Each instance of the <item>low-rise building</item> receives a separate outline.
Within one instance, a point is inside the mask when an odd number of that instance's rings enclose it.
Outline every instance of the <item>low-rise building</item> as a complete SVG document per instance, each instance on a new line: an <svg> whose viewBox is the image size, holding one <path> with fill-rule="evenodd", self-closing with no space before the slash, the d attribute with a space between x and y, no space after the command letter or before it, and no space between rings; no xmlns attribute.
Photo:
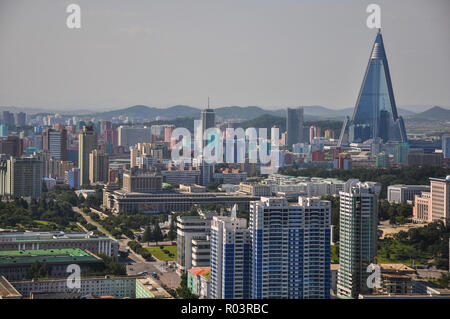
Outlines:
<svg viewBox="0 0 450 319"><path fill-rule="evenodd" d="M402 294L407 295L413 293L413 287L412 276L416 273L415 269L402 264L376 264L380 267L381 277L381 288L374 288L374 294Z"/></svg>
<svg viewBox="0 0 450 319"><path fill-rule="evenodd" d="M387 198L389 202L396 203L406 203L409 201L414 201L416 195L420 195L424 192L430 192L430 186L426 185L410 185L398 184L394 185L388 186L387 191Z"/></svg>
<svg viewBox="0 0 450 319"><path fill-rule="evenodd" d="M195 205L220 204L230 208L236 204L238 205L238 209L248 211L250 201L259 199L259 197L252 196L239 193L232 193L210 192L192 193L172 191L163 191L148 193L127 192L121 189L111 189L104 187L104 193L103 204L109 209L114 212L121 213L131 212L148 213L158 213L176 211L189 211Z"/></svg>
<svg viewBox="0 0 450 319"><path fill-rule="evenodd" d="M81 275L89 271L94 269L103 264L103 260L89 251L78 249L40 249L38 250L26 250L0 251L0 274L10 280L21 280L28 277L31 266L37 262L41 263L45 263L50 277L68 277L67 267L75 263L80 267Z"/></svg>
<svg viewBox="0 0 450 319"><path fill-rule="evenodd" d="M82 296L90 294L97 296L112 296L116 298L136 298L136 277L114 277L106 276L98 277L84 277L80 278L80 288L72 288L68 287L66 278L37 279L29 280L11 281L11 284L22 294L24 298L30 298L32 294L41 293L61 293L66 295L65 298Z"/></svg>
<svg viewBox="0 0 450 319"><path fill-rule="evenodd" d="M270 185L269 185L258 183L241 182L239 185L239 190L240 192L254 196L271 196L272 194Z"/></svg>
<svg viewBox="0 0 450 319"><path fill-rule="evenodd" d="M110 257L118 257L119 244L116 239L106 236L98 236L91 233L76 233L54 232L5 232L0 234L0 251L27 250L52 249L64 249L77 248L90 251L96 254L101 253L105 254Z"/></svg>
<svg viewBox="0 0 450 319"><path fill-rule="evenodd" d="M188 287L193 294L198 295L202 299L209 299L210 279L211 272L210 267L195 267L188 270L187 275L187 283Z"/></svg>

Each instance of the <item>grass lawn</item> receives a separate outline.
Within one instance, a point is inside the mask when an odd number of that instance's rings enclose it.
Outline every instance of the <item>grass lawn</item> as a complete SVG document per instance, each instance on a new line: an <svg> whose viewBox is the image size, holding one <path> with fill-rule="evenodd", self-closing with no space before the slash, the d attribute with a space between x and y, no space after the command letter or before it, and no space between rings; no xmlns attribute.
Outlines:
<svg viewBox="0 0 450 319"><path fill-rule="evenodd" d="M176 260L177 258L177 246L173 245L175 246L162 246L164 247L163 249L168 251L174 255L175 256L171 257L163 251L160 247L161 246L149 247L145 247L145 249L151 253L153 257L154 257L162 261L169 261Z"/></svg>
<svg viewBox="0 0 450 319"><path fill-rule="evenodd" d="M33 221L39 224L45 225L49 225L51 223L48 221L39 220L35 220Z"/></svg>

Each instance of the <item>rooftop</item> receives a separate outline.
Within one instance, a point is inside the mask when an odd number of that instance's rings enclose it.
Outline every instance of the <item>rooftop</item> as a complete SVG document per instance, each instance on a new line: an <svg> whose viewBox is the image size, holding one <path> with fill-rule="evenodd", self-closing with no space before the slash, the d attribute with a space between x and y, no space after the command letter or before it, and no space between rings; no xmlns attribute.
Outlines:
<svg viewBox="0 0 450 319"><path fill-rule="evenodd" d="M0 299L5 298L17 298L21 297L21 295L14 287L5 277L1 276L0 277Z"/></svg>
<svg viewBox="0 0 450 319"><path fill-rule="evenodd" d="M100 258L86 251L77 248L75 249L51 249L29 250L0 251L0 264L28 264L36 262L48 262L53 263L73 261L81 262L84 261L99 261Z"/></svg>
<svg viewBox="0 0 450 319"><path fill-rule="evenodd" d="M415 272L415 269L414 269L403 264L384 264L380 263L382 264L378 264L382 271L400 271Z"/></svg>
<svg viewBox="0 0 450 319"><path fill-rule="evenodd" d="M207 275L211 271L210 267L194 267L190 269L189 268L188 272L194 275L200 275L204 276Z"/></svg>
<svg viewBox="0 0 450 319"><path fill-rule="evenodd" d="M57 232L0 232L0 242L39 242L55 240L96 240L113 239L106 236L100 236L90 234L92 233L71 232L73 233Z"/></svg>

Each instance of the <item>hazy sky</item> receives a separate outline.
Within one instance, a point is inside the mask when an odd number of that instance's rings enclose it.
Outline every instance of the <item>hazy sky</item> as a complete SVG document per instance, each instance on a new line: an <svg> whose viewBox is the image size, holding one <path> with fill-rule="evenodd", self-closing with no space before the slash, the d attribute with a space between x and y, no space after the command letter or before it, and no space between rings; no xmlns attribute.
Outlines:
<svg viewBox="0 0 450 319"><path fill-rule="evenodd" d="M381 5L382 28L396 97L397 105L435 105L450 106L450 0L369 0L147 0L0 0L0 105L57 109L68 111L72 109L113 109L139 104L160 107L182 104L203 107L210 95L214 107L234 105L259 105L266 108L302 105L322 105L332 108L351 107L355 104L376 32L366 27L367 4L374 3ZM66 7L72 3L80 4L82 29L68 30Z"/></svg>

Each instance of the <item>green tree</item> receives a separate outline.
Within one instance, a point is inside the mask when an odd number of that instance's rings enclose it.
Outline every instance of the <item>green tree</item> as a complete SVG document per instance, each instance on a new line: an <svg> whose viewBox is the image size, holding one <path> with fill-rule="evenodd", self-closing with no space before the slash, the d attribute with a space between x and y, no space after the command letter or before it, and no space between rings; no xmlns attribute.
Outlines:
<svg viewBox="0 0 450 319"><path fill-rule="evenodd" d="M150 227L148 226L147 226L143 234L142 240L143 242L147 242L147 244L152 241L153 241L154 235L153 237L153 233Z"/></svg>
<svg viewBox="0 0 450 319"><path fill-rule="evenodd" d="M171 240L175 240L177 237L176 227L175 220L175 216L172 216L172 217L169 229L168 235L168 239Z"/></svg>
<svg viewBox="0 0 450 319"><path fill-rule="evenodd" d="M153 226L153 239L156 243L157 245L158 241L164 240L163 239L164 237L159 225L158 221L155 221L154 225Z"/></svg>
<svg viewBox="0 0 450 319"><path fill-rule="evenodd" d="M179 287L175 289L177 296L177 298L184 299L198 299L199 297L191 292L188 287L187 282L187 275L185 272L181 277L181 282Z"/></svg>

